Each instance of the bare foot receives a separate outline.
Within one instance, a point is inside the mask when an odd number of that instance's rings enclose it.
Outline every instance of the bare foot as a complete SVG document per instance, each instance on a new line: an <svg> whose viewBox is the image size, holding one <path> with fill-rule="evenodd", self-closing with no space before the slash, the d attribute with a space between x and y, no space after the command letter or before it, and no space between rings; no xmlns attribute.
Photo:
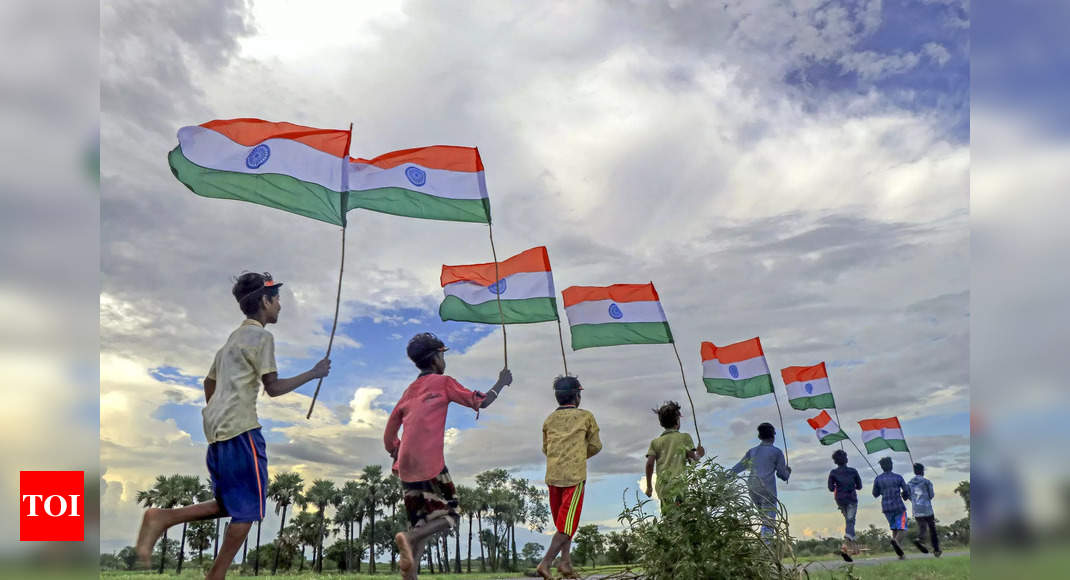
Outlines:
<svg viewBox="0 0 1070 580"><path fill-rule="evenodd" d="M559 563L557 567L558 572L561 574L562 578L571 579L576 579L581 578L574 570L571 566L566 567Z"/></svg>
<svg viewBox="0 0 1070 580"><path fill-rule="evenodd" d="M395 542L398 548L399 554L398 565L403 578L413 578L416 576L411 573L414 566L412 549L407 536L406 532L400 532L395 535Z"/></svg>
<svg viewBox="0 0 1070 580"><path fill-rule="evenodd" d="M139 531L135 549L139 562L146 568L151 567L151 552L156 542L166 529L166 526L161 522L162 510L157 508L150 508L145 511Z"/></svg>
<svg viewBox="0 0 1070 580"><path fill-rule="evenodd" d="M552 576L548 568L550 568L543 562L541 562L536 569L536 573L545 580L552 580Z"/></svg>

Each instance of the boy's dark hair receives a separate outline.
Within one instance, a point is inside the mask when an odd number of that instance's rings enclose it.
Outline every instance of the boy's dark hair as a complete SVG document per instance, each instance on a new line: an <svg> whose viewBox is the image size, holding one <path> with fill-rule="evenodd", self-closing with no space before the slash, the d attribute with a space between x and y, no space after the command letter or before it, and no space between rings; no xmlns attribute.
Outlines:
<svg viewBox="0 0 1070 580"><path fill-rule="evenodd" d="M914 463L913 468L914 474L920 476L924 475L924 471L925 469L923 464L919 463Z"/></svg>
<svg viewBox="0 0 1070 580"><path fill-rule="evenodd" d="M666 429L670 429L679 425L681 416L681 408L678 402L672 401L668 401L660 407L651 411L658 415L660 425Z"/></svg>
<svg viewBox="0 0 1070 580"><path fill-rule="evenodd" d="M413 336L410 340L407 346L407 355L414 364L421 370L427 370L430 366L434 356L438 352L445 350L445 344L432 333L425 332Z"/></svg>
<svg viewBox="0 0 1070 580"><path fill-rule="evenodd" d="M835 464L839 466L843 466L847 464L848 460L847 455L844 450L836 450L832 455L832 459Z"/></svg>
<svg viewBox="0 0 1070 580"><path fill-rule="evenodd" d="M885 472L890 472L893 467L893 462L891 458L886 456L879 460L879 464Z"/></svg>
<svg viewBox="0 0 1070 580"><path fill-rule="evenodd" d="M564 375L556 377L553 382L553 387L556 399L559 405L563 405L578 404L580 393L582 386L577 377Z"/></svg>
<svg viewBox="0 0 1070 580"><path fill-rule="evenodd" d="M281 283L274 282L270 273L244 272L236 278L232 289L232 293L237 301L242 312L249 317L257 316L261 308L261 297L266 297L270 299L278 295Z"/></svg>
<svg viewBox="0 0 1070 580"><path fill-rule="evenodd" d="M767 422L764 422L759 425L757 429L758 433L758 438L762 440L775 439L776 432L775 427L771 424Z"/></svg>

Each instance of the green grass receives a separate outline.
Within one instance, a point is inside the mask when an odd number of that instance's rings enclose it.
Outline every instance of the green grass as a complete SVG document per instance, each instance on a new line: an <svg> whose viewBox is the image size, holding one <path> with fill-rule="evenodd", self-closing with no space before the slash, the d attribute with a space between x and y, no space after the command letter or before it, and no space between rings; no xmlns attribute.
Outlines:
<svg viewBox="0 0 1070 580"><path fill-rule="evenodd" d="M254 577L251 571L240 575L233 571L227 574L227 578L257 578L291 580L299 579L306 580L335 579L344 578L348 580L353 580L395 578L399 577L399 572L380 572L373 575L365 573L359 574L347 574L335 571L321 574L306 571L292 574L281 573L272 577L269 568L266 572L262 569L259 577ZM181 575L176 575L173 570L160 575L153 572L125 572L105 571L101 573L101 578L109 580L148 580L152 578L203 578L205 574L185 569ZM458 574L431 574L424 572L421 577L439 580L491 580L524 576L523 572L513 572Z"/></svg>
<svg viewBox="0 0 1070 580"><path fill-rule="evenodd" d="M810 578L816 580L824 580L856 578L860 580L878 579L883 580L964 580L970 578L970 556L964 555L937 559L933 558L891 562L873 565L845 566L834 571L822 570L815 570L813 566L810 567Z"/></svg>

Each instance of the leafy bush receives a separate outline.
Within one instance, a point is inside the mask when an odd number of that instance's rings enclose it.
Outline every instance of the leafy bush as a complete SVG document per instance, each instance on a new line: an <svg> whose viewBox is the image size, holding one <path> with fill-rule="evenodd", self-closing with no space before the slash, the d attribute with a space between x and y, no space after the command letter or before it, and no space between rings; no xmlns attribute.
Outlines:
<svg viewBox="0 0 1070 580"><path fill-rule="evenodd" d="M669 507L660 519L645 510L651 500L643 498L636 492L634 505L625 498L625 508L618 520L628 528L642 577L653 579L703 580L711 578L799 578L800 570L791 548L792 544L783 504L779 505L771 536L763 538L759 532L765 516L750 502L745 479L709 460L691 466L673 485L673 494L685 498L680 504Z"/></svg>

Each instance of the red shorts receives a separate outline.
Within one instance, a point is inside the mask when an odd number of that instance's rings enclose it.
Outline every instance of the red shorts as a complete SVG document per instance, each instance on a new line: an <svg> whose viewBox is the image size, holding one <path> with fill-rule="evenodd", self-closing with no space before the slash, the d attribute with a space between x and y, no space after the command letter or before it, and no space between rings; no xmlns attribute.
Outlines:
<svg viewBox="0 0 1070 580"><path fill-rule="evenodd" d="M557 531L567 535L571 538L576 534L581 513L585 486L585 481L575 486L564 487L549 486L549 497L550 509Z"/></svg>

